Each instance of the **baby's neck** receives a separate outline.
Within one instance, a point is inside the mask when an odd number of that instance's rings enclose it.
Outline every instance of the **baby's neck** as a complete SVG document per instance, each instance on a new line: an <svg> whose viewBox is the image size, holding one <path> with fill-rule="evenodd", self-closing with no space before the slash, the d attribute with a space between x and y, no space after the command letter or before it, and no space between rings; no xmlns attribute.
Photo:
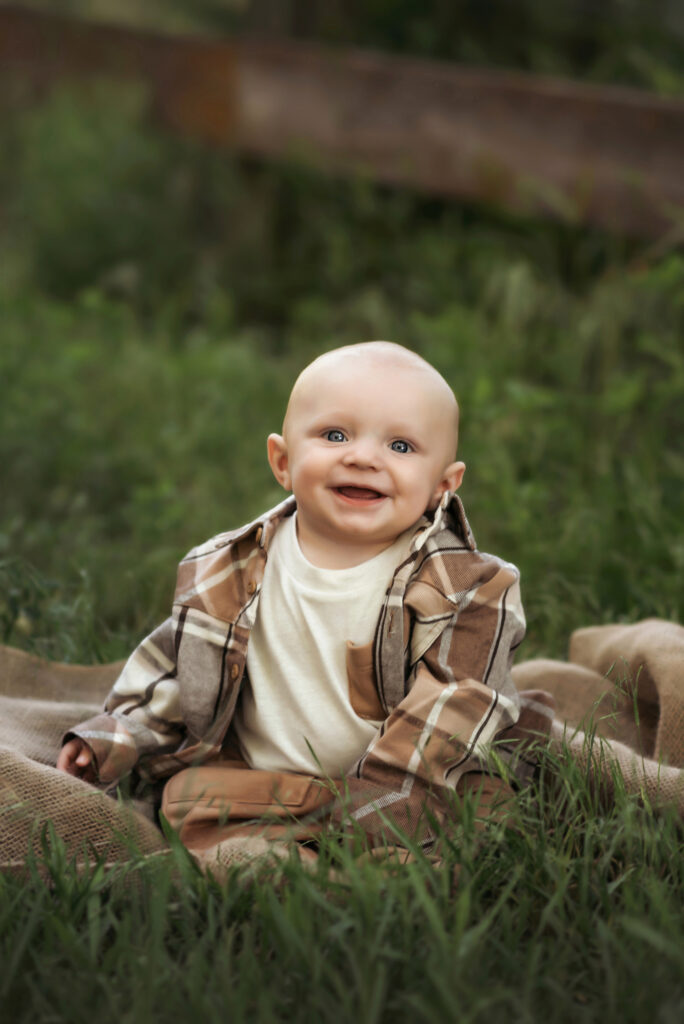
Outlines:
<svg viewBox="0 0 684 1024"><path fill-rule="evenodd" d="M322 544L302 542L301 537L299 541L301 552L310 563L318 568L333 570L339 570L353 567L370 560L393 543L379 545L370 549L366 546L358 547L336 544Z"/></svg>
<svg viewBox="0 0 684 1024"><path fill-rule="evenodd" d="M312 536L301 530L299 522L297 522L297 538L301 552L309 563L318 568L333 570L349 569L370 560L394 544L398 537L393 537L388 541L375 544L346 542L342 543L316 535Z"/></svg>

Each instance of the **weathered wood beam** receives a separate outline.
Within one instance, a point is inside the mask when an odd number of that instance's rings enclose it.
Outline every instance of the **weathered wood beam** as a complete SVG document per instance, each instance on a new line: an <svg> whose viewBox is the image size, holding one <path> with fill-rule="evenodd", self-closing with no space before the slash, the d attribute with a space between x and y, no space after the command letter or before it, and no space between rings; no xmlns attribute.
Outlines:
<svg viewBox="0 0 684 1024"><path fill-rule="evenodd" d="M309 45L238 38L220 40L154 35L5 7L0 9L0 76L19 76L39 91L58 82L97 76L137 78L147 84L160 117L174 130L258 156L309 160L322 168L345 173L364 173L378 180L443 195L488 202L516 211L542 213L638 236L657 237L682 227L684 216L684 102L635 90L470 68L368 52L327 50Z"/></svg>

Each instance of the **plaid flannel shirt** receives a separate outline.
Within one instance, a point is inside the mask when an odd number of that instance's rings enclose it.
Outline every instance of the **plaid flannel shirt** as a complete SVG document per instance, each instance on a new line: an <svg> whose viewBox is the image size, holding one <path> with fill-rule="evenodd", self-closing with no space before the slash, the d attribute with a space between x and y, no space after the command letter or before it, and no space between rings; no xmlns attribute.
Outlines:
<svg viewBox="0 0 684 1024"><path fill-rule="evenodd" d="M415 825L432 796L454 789L465 773L482 770L494 740L519 717L519 699L510 674L513 653L526 631L516 567L477 549L460 498L448 492L431 518L424 517L417 525L408 556L396 570L385 597L372 643L366 648L349 645L350 694L357 713L383 723L344 781L355 818L369 834L381 832L388 816L404 829ZM219 754L225 742L245 675L247 645L256 614L269 543L281 519L295 510L294 498L290 498L242 529L218 535L190 552L180 563L172 616L146 638L130 657L106 701L104 713L70 730L93 748L101 783L112 783L134 767L147 778L163 778L187 766L204 763Z"/></svg>

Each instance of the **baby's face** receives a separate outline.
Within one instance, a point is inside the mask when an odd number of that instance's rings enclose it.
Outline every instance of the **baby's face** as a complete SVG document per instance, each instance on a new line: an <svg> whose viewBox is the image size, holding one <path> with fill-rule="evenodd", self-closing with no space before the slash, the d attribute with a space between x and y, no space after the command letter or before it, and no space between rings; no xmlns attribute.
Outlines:
<svg viewBox="0 0 684 1024"><path fill-rule="evenodd" d="M426 372L404 365L341 359L322 371L314 372L294 391L282 437L273 434L269 439L269 460L278 481L295 494L298 508L298 536L304 554L315 564L332 568L359 563L382 551L438 502L443 492L458 488L465 466L454 461L455 445L452 409L444 392Z"/></svg>

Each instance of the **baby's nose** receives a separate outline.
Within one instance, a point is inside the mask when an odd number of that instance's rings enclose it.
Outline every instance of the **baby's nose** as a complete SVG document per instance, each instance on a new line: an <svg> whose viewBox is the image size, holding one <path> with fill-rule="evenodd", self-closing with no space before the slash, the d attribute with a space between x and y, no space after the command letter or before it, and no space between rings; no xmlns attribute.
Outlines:
<svg viewBox="0 0 684 1024"><path fill-rule="evenodd" d="M370 439L357 439L350 444L346 449L345 454L345 463L352 465L357 465L367 467L375 467L381 462L381 455L380 446L375 442Z"/></svg>

